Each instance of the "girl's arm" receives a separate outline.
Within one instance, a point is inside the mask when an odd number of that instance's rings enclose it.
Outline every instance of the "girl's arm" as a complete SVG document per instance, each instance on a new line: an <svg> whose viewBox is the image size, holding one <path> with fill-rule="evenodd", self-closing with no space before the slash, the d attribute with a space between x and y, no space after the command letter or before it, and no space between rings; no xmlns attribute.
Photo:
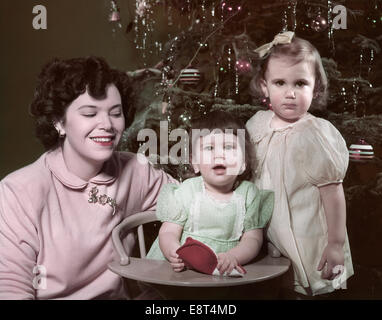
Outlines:
<svg viewBox="0 0 382 320"><path fill-rule="evenodd" d="M321 199L322 200L326 218L328 230L328 243L322 255L318 268L319 271L324 270L321 276L325 279L332 279L337 275L332 271L335 271L336 266L344 266L344 255L343 248L346 236L346 203L342 183L337 184L330 184L319 188ZM324 268L325 264L327 264L326 271Z"/></svg>
<svg viewBox="0 0 382 320"><path fill-rule="evenodd" d="M184 269L184 264L182 260L178 258L176 251L180 246L180 239L183 231L183 227L175 223L169 222L163 222L163 223L159 231L159 245L162 252L164 256L168 259L172 266L175 271L180 271Z"/></svg>
<svg viewBox="0 0 382 320"><path fill-rule="evenodd" d="M224 253L218 254L218 263L217 267L220 273L222 274L226 272L230 274L232 270L238 266L238 264L243 265L249 262L256 257L260 250L262 245L263 237L263 230L259 228L248 231L244 233L238 245ZM241 272L240 268L236 269Z"/></svg>

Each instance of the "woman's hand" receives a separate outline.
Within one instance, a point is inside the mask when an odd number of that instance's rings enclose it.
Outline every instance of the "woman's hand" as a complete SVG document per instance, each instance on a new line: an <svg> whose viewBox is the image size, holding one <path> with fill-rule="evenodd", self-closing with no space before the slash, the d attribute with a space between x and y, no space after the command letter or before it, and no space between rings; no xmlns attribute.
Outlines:
<svg viewBox="0 0 382 320"><path fill-rule="evenodd" d="M217 268L218 269L220 274L222 275L227 272L227 274L229 274L235 269L241 273L244 273L242 269L239 266L239 264L237 258L233 255L228 252L224 252L226 253L221 253L217 254L218 261Z"/></svg>
<svg viewBox="0 0 382 320"><path fill-rule="evenodd" d="M168 258L169 258L169 261L172 267L175 272L179 272L183 270L185 267L185 265L182 259L181 260L176 252L176 250L172 250L174 251L171 251Z"/></svg>
<svg viewBox="0 0 382 320"><path fill-rule="evenodd" d="M322 271L321 277L324 279L332 280L339 275L344 265L344 258L343 245L339 244L329 244L325 248L322 255L320 262L317 269L318 271ZM326 268L324 268L325 266L326 264Z"/></svg>

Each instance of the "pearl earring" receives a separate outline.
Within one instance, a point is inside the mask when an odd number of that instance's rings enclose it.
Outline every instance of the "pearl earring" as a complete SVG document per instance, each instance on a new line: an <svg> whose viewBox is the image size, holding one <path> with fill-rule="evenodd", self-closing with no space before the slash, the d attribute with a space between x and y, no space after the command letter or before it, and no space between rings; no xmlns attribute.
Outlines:
<svg viewBox="0 0 382 320"><path fill-rule="evenodd" d="M61 139L65 137L67 135L65 133L61 133L60 129L56 128L59 138L61 138Z"/></svg>

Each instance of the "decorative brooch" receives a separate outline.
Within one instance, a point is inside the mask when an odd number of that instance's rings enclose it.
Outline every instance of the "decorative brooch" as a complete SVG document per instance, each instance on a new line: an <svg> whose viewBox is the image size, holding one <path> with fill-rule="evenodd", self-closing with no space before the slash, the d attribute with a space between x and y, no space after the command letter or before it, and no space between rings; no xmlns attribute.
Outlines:
<svg viewBox="0 0 382 320"><path fill-rule="evenodd" d="M97 196L97 195L99 191L97 187L93 187L90 191L89 193L89 197L88 202L91 203L98 203L102 205L108 204L113 208L113 212L112 215L114 215L116 211L116 201L110 197L105 194Z"/></svg>

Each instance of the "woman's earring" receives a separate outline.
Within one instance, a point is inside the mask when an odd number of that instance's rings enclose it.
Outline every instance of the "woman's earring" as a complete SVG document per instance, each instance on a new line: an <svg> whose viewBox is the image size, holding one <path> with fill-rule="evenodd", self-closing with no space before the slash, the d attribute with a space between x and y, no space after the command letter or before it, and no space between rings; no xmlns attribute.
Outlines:
<svg viewBox="0 0 382 320"><path fill-rule="evenodd" d="M67 135L65 133L61 133L61 130L57 128L56 128L58 135L61 140L63 138Z"/></svg>
<svg viewBox="0 0 382 320"><path fill-rule="evenodd" d="M60 139L64 138L66 135L65 133L61 133L61 131L57 123L55 123L53 124L57 132Z"/></svg>

